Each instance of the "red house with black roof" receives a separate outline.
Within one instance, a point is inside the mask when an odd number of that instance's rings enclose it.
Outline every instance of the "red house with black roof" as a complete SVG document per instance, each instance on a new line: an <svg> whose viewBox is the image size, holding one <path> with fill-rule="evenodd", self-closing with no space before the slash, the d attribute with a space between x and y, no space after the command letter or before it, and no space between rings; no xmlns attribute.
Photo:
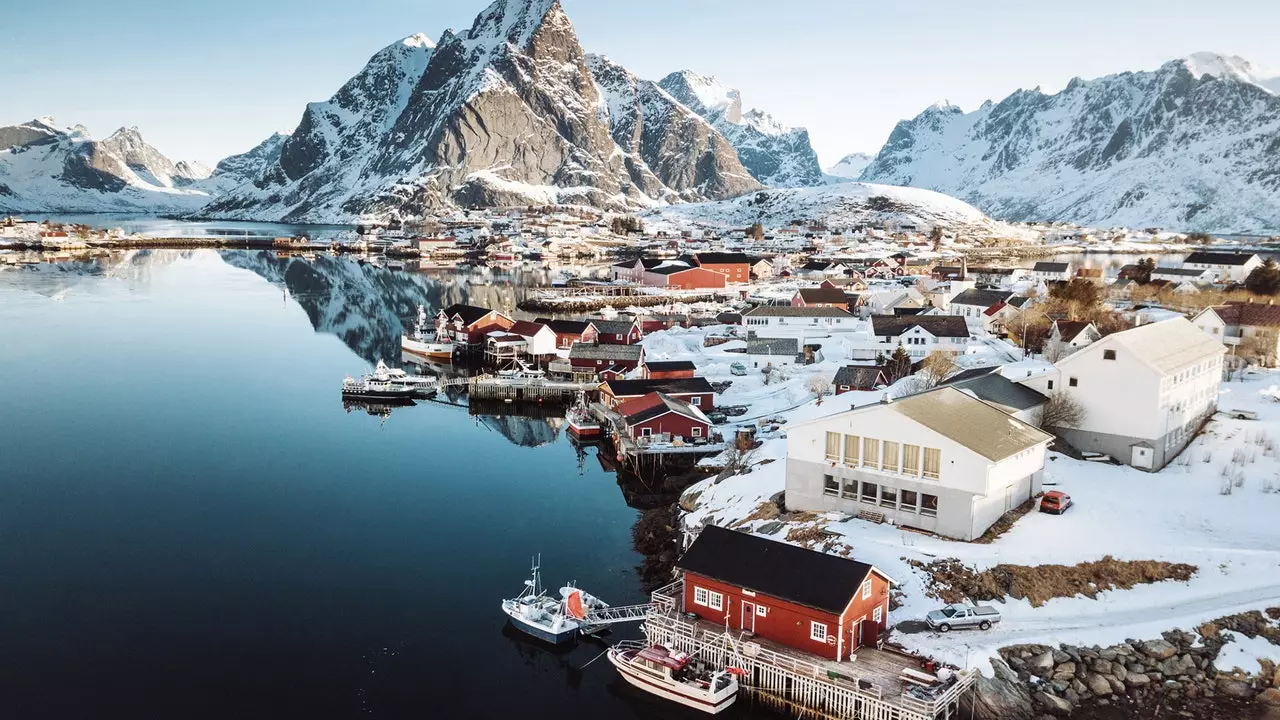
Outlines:
<svg viewBox="0 0 1280 720"><path fill-rule="evenodd" d="M646 361L642 369L643 379L650 380L684 379L694 377L696 370L695 364L690 361Z"/></svg>
<svg viewBox="0 0 1280 720"><path fill-rule="evenodd" d="M546 318L538 318L535 322L549 327L556 335L556 348L569 348L578 343L597 343L598 331L593 321L567 320L557 320Z"/></svg>
<svg viewBox="0 0 1280 720"><path fill-rule="evenodd" d="M711 525L704 529L676 565L683 573L683 612L692 613L721 627L749 632L792 648L838 661L848 659L859 646L874 645L887 623L890 587L895 581L869 564Z"/></svg>
<svg viewBox="0 0 1280 720"><path fill-rule="evenodd" d="M622 417L626 433L634 439L659 438L668 441L678 439L685 442L695 442L710 437L711 422L706 415L698 408L664 394L653 392L643 397L628 401L616 410Z"/></svg>
<svg viewBox="0 0 1280 720"><path fill-rule="evenodd" d="M624 403L656 392L664 394L690 404L707 413L714 409L714 389L705 377L688 377L686 378L635 380L613 380L603 383L600 387L600 400L608 407L616 409Z"/></svg>
<svg viewBox="0 0 1280 720"><path fill-rule="evenodd" d="M509 329L516 323L513 319L500 312L482 307L459 304L454 304L440 311L435 319L438 332L451 338L458 344L475 347L482 346L488 333L495 331L504 331Z"/></svg>

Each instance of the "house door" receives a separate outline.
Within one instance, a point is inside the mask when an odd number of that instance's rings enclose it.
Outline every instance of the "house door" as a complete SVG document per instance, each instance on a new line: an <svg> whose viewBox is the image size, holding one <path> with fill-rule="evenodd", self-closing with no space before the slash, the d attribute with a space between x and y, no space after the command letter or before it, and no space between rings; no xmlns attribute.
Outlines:
<svg viewBox="0 0 1280 720"><path fill-rule="evenodd" d="M1013 502L1014 486L1008 486L1005 491L1005 496L1004 511L1009 513L1013 508Z"/></svg>
<svg viewBox="0 0 1280 720"><path fill-rule="evenodd" d="M755 604L749 601L743 600L742 605L742 612L740 620L740 628L750 632L754 632L755 626L756 609Z"/></svg>

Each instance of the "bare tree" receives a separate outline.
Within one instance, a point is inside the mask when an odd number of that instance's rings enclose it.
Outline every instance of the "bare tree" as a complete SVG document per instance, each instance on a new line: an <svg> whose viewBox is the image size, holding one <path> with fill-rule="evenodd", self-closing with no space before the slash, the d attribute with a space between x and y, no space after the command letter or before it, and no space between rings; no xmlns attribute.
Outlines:
<svg viewBox="0 0 1280 720"><path fill-rule="evenodd" d="M816 395L817 399L817 404L820 406L824 397L833 393L833 384L832 380L820 375L815 375L810 380L808 389Z"/></svg>
<svg viewBox="0 0 1280 720"><path fill-rule="evenodd" d="M1258 365L1266 367L1272 367L1276 366L1278 337L1276 331L1271 329L1259 329L1244 338L1238 349L1239 355Z"/></svg>
<svg viewBox="0 0 1280 720"><path fill-rule="evenodd" d="M935 350L926 357L922 363L919 374L922 386L926 389L938 386L948 377L960 369L950 354Z"/></svg>
<svg viewBox="0 0 1280 720"><path fill-rule="evenodd" d="M1078 402L1062 391L1058 391L1049 395L1048 400L1041 409L1038 425L1042 428L1076 428L1083 420L1086 413L1084 408Z"/></svg>

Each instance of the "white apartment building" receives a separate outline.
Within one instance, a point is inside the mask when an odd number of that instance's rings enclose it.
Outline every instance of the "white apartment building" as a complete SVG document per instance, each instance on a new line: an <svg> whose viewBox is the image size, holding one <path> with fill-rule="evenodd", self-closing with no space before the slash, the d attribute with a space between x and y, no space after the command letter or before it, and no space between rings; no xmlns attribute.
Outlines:
<svg viewBox="0 0 1280 720"><path fill-rule="evenodd" d="M1193 252L1183 260L1183 268L1209 271L1214 283L1243 283L1251 272L1265 263L1257 254L1212 252Z"/></svg>
<svg viewBox="0 0 1280 720"><path fill-rule="evenodd" d="M1062 391L1081 406L1085 415L1078 427L1052 429L1080 451L1104 453L1136 468L1153 471L1163 468L1192 440L1203 422L1216 411L1225 347L1181 316L1106 336L1058 361L1055 372L1028 380L1023 383L1047 395Z"/></svg>
<svg viewBox="0 0 1280 720"><path fill-rule="evenodd" d="M1046 450L1052 436L954 387L943 388L791 426L787 434L786 503L787 509L881 515L888 521L962 540L977 539L1004 514L1035 496L1040 490Z"/></svg>
<svg viewBox="0 0 1280 720"><path fill-rule="evenodd" d="M814 336L831 332L851 332L858 328L858 319L843 309L823 307L759 306L743 313L741 324L748 329L764 337L777 336Z"/></svg>
<svg viewBox="0 0 1280 720"><path fill-rule="evenodd" d="M886 315L871 315L865 331L848 342L853 360L875 360L878 355L890 356L898 346L904 347L914 363L920 361L935 351L953 355L967 354L973 340L964 318L950 315L920 315L908 316Z"/></svg>

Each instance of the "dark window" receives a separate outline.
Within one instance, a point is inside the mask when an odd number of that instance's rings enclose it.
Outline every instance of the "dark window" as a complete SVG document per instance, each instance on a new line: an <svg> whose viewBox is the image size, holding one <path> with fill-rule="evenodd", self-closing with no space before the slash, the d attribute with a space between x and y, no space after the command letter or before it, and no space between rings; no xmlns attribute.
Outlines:
<svg viewBox="0 0 1280 720"><path fill-rule="evenodd" d="M1109 350L1104 350L1103 360L1116 360L1116 354L1115 350L1107 349Z"/></svg>
<svg viewBox="0 0 1280 720"><path fill-rule="evenodd" d="M839 496L840 492L840 483L836 478L830 475L824 475L824 494L831 496Z"/></svg>
<svg viewBox="0 0 1280 720"><path fill-rule="evenodd" d="M1048 384L1048 388L1046 389L1053 390L1054 388L1054 381L1049 379Z"/></svg>
<svg viewBox="0 0 1280 720"><path fill-rule="evenodd" d="M1072 387L1076 387L1078 386L1078 382L1077 378L1073 377L1072 377L1070 378L1069 379L1069 386Z"/></svg>

